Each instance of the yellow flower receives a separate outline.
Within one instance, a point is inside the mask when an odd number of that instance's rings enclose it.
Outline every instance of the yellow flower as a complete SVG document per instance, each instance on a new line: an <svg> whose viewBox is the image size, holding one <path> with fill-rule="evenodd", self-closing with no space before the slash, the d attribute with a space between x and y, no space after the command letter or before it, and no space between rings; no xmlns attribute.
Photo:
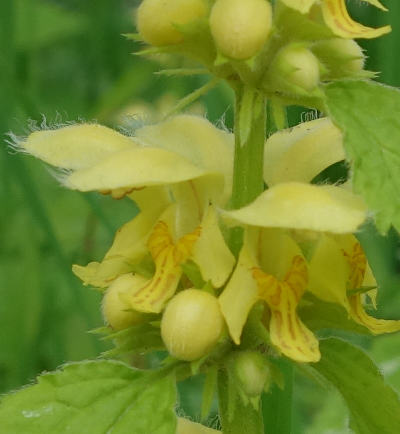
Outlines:
<svg viewBox="0 0 400 434"><path fill-rule="evenodd" d="M156 125L145 126L137 130L134 137L127 137L106 127L87 124L70 126L55 130L33 132L20 146L33 155L51 164L69 171L63 177L63 182L67 187L84 191L95 190L108 193L117 198L127 195L135 201L141 210L138 216L126 224L117 232L113 244L101 263L94 262L85 267L74 266L73 270L85 283L100 287L107 287L114 281L118 288L118 277L124 278L120 297L127 310L131 309L144 312L160 312L167 300L173 296L182 274L182 265L189 259L196 263L205 281L210 281L216 287L222 286L228 277L234 264L234 258L225 243L219 227L215 205L222 206L228 199L232 185L233 140L231 135L214 127L206 120L196 116L180 115ZM151 276L142 276L138 268L150 256L155 269ZM131 279L131 289L126 291L127 280Z"/></svg>
<svg viewBox="0 0 400 434"><path fill-rule="evenodd" d="M250 309L259 300L265 301L270 311L269 329L271 343L283 354L299 362L317 362L320 357L317 339L302 322L296 309L306 289L323 300L340 304L345 308L352 319L370 329L372 333L390 332L400 329L400 321L377 320L366 314L363 305L363 286L374 286L375 282L359 243L351 234L356 231L366 218L366 208L362 200L343 186L325 185L320 186L308 184L314 177L328 166L344 159L341 134L328 119L318 119L275 134L266 142L264 179L270 187L252 203L242 209L223 212L226 218L246 227L246 236L237 266L220 299L221 308L233 340L238 345ZM374 299L376 293L368 293Z"/></svg>
<svg viewBox="0 0 400 434"><path fill-rule="evenodd" d="M334 34L343 38L355 39L360 38L375 38L383 35L391 31L391 26L385 26L378 28L370 28L356 22L350 17L347 11L345 0L322 0L321 3L322 14L326 24ZM317 0L281 0L285 5L304 14L310 12L311 7L317 4ZM364 0L368 3L382 10L386 11L387 9L377 0Z"/></svg>

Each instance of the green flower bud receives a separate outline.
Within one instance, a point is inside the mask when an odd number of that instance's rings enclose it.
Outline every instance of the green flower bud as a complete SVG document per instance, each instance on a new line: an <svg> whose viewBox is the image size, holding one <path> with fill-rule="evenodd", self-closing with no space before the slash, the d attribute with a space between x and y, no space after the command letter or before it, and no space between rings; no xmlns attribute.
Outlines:
<svg viewBox="0 0 400 434"><path fill-rule="evenodd" d="M270 370L264 357L256 351L244 351L236 354L234 360L234 373L242 389L247 396L252 397L259 396L266 387L267 383L269 383L271 376Z"/></svg>
<svg viewBox="0 0 400 434"><path fill-rule="evenodd" d="M223 330L224 322L217 298L206 292L195 289L189 289L181 292L172 299L167 306L163 315L161 323L161 332L162 338L170 354L179 359L189 361L195 360L207 354L216 344Z"/></svg>
<svg viewBox="0 0 400 434"><path fill-rule="evenodd" d="M319 62L315 55L308 49L300 45L294 44L282 48L277 54L272 63L270 72L271 82L276 82L280 90L296 93L296 88L308 92L314 90L318 85L320 78L320 67Z"/></svg>
<svg viewBox="0 0 400 434"><path fill-rule="evenodd" d="M270 3L265 0L217 0L212 9L210 17L210 26L212 35L218 48L223 55L231 58L240 60L247 59L255 55L262 47L265 43L271 30L272 22L272 9Z"/></svg>
<svg viewBox="0 0 400 434"><path fill-rule="evenodd" d="M118 277L109 287L103 299L102 308L103 316L106 323L116 330L121 330L136 324L142 322L142 315L138 312L134 311L124 299L124 295L128 294L132 287L132 274L126 274ZM139 276L134 276L135 279L141 279ZM147 279L142 279L145 283Z"/></svg>
<svg viewBox="0 0 400 434"><path fill-rule="evenodd" d="M353 40L337 38L317 42L312 48L313 53L317 56L326 67L327 71L326 78L339 78L339 77L356 75L363 70L365 58L361 47Z"/></svg>
<svg viewBox="0 0 400 434"><path fill-rule="evenodd" d="M177 29L176 25L184 25L193 21L206 15L208 9L205 0L144 0L139 7L137 13L137 23L138 31L145 41L152 45L159 46L181 43L184 37L181 32Z"/></svg>

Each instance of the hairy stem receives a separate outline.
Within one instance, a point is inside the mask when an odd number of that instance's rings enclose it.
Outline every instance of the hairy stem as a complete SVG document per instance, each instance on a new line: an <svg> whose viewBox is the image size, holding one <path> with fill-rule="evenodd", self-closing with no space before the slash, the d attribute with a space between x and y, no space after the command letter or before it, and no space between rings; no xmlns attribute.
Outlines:
<svg viewBox="0 0 400 434"><path fill-rule="evenodd" d="M264 190L263 171L264 147L266 132L266 101L264 96L260 94L254 89L247 86L243 85L236 89L235 114L235 124L234 128L235 138L235 150L233 184L231 203L231 207L234 209L240 208L250 203ZM232 251L237 255L241 247L243 234L241 228L234 228L231 232L230 242Z"/></svg>
<svg viewBox="0 0 400 434"><path fill-rule="evenodd" d="M219 412L222 424L222 429L224 434L263 434L264 432L262 416L261 410L254 407L249 401L246 405L235 389L234 381L230 379L228 370L222 369L218 373L218 386L219 408Z"/></svg>

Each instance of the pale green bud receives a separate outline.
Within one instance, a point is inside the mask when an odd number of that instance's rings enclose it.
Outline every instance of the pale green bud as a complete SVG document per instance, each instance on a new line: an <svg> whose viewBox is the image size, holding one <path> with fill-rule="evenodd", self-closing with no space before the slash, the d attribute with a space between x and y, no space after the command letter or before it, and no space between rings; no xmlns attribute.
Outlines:
<svg viewBox="0 0 400 434"><path fill-rule="evenodd" d="M207 354L217 343L223 330L224 320L219 306L218 299L209 293L201 290L193 289L189 289L181 292L173 298L168 304L164 312L161 323L161 336L170 354L179 359L189 361L195 360Z"/></svg>
<svg viewBox="0 0 400 434"><path fill-rule="evenodd" d="M294 44L285 47L278 52L272 63L271 68L270 77L272 77L272 81L276 80L276 82L280 84L281 90L293 91L294 89L299 88L307 92L314 90L318 86L320 78L320 67L319 62L315 55L308 49L298 45Z"/></svg>
<svg viewBox="0 0 400 434"><path fill-rule="evenodd" d="M271 30L272 22L272 9L270 3L265 0L217 0L212 9L210 17L210 26L212 35L220 52L227 57L240 60L247 59L255 55L262 48L266 41Z"/></svg>
<svg viewBox="0 0 400 434"><path fill-rule="evenodd" d="M221 335L224 324L224 320L219 306L218 299L209 293L196 289L188 289L181 292L177 295L168 303L161 321L161 336L170 354L178 359L190 361L198 359L204 356L214 347Z"/></svg>
<svg viewBox="0 0 400 434"><path fill-rule="evenodd" d="M249 397L254 397L258 396L266 389L269 384L271 377L270 369L264 357L260 353L253 351L244 351L236 354L234 358L234 372L242 390Z"/></svg>
<svg viewBox="0 0 400 434"><path fill-rule="evenodd" d="M130 274L126 274L118 277L110 286L107 290L103 299L102 308L103 316L107 324L109 324L114 330L120 330L137 324L143 321L143 317L142 314L133 310L127 301L125 301L126 297L130 292L132 288L132 279L135 279L145 284L146 280L138 276L134 276Z"/></svg>
<svg viewBox="0 0 400 434"><path fill-rule="evenodd" d="M143 39L150 44L157 46L161 46L175 44L182 42L184 38L183 34L178 30L177 26L184 25L203 17L207 14L208 8L205 0L144 0L139 7L137 13L137 22L138 30Z"/></svg>

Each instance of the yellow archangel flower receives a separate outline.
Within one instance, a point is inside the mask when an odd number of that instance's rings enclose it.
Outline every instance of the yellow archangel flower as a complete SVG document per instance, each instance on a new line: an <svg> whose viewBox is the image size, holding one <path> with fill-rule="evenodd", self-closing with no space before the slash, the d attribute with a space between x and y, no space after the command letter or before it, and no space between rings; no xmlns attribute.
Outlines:
<svg viewBox="0 0 400 434"><path fill-rule="evenodd" d="M281 0L285 5L304 14L309 12L314 5L321 3L321 7L323 18L326 24L335 35L348 39L367 38L367 39L379 37L391 31L391 26L385 26L378 28L370 28L354 21L349 15L346 6L345 0ZM377 0L364 0L368 3L382 10L386 11L387 9Z"/></svg>
<svg viewBox="0 0 400 434"><path fill-rule="evenodd" d="M318 119L275 134L266 142L264 179L270 187L252 203L242 209L224 212L225 218L233 224L242 224L246 229L245 241L235 270L219 300L223 314L234 342L239 344L242 331L250 310L258 300L263 300L268 305L270 314L269 329L271 343L286 356L300 362L317 362L320 357L317 338L302 322L296 310L305 291L309 291L322 300L342 305L354 321L366 327L373 333L391 332L400 329L400 322L378 320L366 314L363 306L364 288L375 287L376 283L360 245L353 235L366 218L366 207L361 199L348 190L348 185L313 185L309 183L315 176L329 166L345 158L340 131L327 119ZM375 301L376 291L367 292L371 299Z"/></svg>
<svg viewBox="0 0 400 434"><path fill-rule="evenodd" d="M222 286L228 277L234 264L234 258L225 243L219 227L215 206L223 206L228 199L232 181L233 153L233 139L231 135L215 127L203 118L181 114L159 124L140 127L131 138L108 128L94 124L73 125L53 130L36 131L18 145L25 151L65 171L62 181L67 187L83 191L98 191L111 194L115 198L127 196L136 202L141 211L135 218L120 228L111 247L102 262L93 262L84 267L75 265L73 271L87 284L99 287L109 287L120 292L122 307L143 312L160 312L166 302L175 292L182 274L182 265L189 259L196 263L205 281L210 281L216 287ZM150 260L153 264L154 272L150 276L145 272L141 273L141 266Z"/></svg>

